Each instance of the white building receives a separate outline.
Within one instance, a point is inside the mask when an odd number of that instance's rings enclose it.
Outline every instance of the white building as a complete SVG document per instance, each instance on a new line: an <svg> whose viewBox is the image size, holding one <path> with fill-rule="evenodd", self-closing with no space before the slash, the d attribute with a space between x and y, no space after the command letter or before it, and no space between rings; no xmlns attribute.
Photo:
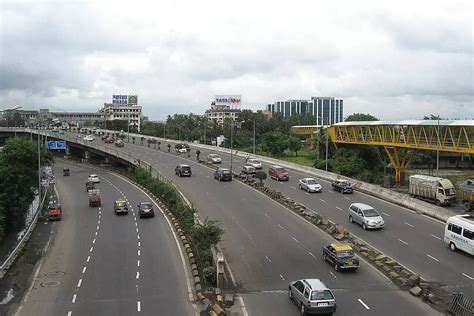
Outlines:
<svg viewBox="0 0 474 316"><path fill-rule="evenodd" d="M143 118L142 111L142 107L137 105L121 105L108 103L104 103L104 107L99 111L104 114L106 120L125 120L129 121L130 126L135 126L140 132L140 126Z"/></svg>
<svg viewBox="0 0 474 316"><path fill-rule="evenodd" d="M239 107L241 104L241 95L216 95L213 102L211 104L211 109L207 110L204 115L208 118L209 121L213 120L218 122L218 124L223 125L225 119L231 119L235 121L238 117L241 111Z"/></svg>

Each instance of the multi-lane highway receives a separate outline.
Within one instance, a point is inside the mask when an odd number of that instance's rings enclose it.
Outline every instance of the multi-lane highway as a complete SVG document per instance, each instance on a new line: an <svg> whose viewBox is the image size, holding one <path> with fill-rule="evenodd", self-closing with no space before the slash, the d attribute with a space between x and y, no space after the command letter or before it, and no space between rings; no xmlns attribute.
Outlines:
<svg viewBox="0 0 474 316"><path fill-rule="evenodd" d="M143 146L126 143L122 150L132 153L142 160L154 165L162 174L173 180L198 209L202 215L220 220L226 232L222 244L235 279L242 287L244 301L250 314L255 315L267 314L278 315L297 314L297 309L286 297L286 290L290 280L302 278L320 278L336 291L338 310L341 314L362 315L398 315L402 314L415 315L432 315L437 313L419 300L398 289L387 279L365 262L357 273L337 273L320 259L322 246L333 241L327 235L262 194L239 182L219 183L212 178L212 170L190 159ZM177 163L189 163L193 169L193 176L189 178L179 178L174 175L174 169ZM166 144L161 143L162 148L166 148ZM224 161L224 167L229 161Z"/></svg>
<svg viewBox="0 0 474 316"><path fill-rule="evenodd" d="M94 169L84 165L61 161L53 167L57 178L57 187L64 214L62 221L47 224L55 226L48 252L34 279L33 284L18 312L21 315L195 315L195 309L190 300L189 274L185 265L176 239L167 221L155 204L155 218L139 219L137 205L140 201L151 201L148 196L126 180L109 172ZM97 173L102 181L95 186L101 190L102 207L89 207L87 194L85 190L85 181L90 173ZM126 198L130 211L128 215L118 216L113 213L113 203L118 198ZM62 166L69 166L71 177L62 177Z"/></svg>

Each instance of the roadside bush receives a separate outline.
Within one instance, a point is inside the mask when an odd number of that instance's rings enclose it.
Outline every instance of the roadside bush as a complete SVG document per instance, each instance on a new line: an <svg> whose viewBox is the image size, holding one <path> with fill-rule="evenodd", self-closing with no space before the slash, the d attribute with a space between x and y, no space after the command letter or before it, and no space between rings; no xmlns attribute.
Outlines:
<svg viewBox="0 0 474 316"><path fill-rule="evenodd" d="M211 285L215 285L217 282L217 277L216 268L213 266L208 266L203 269L203 275L207 284Z"/></svg>

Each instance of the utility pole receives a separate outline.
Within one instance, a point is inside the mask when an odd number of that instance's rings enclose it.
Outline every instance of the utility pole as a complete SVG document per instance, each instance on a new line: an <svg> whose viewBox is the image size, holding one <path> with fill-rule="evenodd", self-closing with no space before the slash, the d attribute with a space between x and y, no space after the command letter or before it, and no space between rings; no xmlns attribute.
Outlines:
<svg viewBox="0 0 474 316"><path fill-rule="evenodd" d="M256 119L254 115L253 128L253 153L255 156L256 150Z"/></svg>
<svg viewBox="0 0 474 316"><path fill-rule="evenodd" d="M436 164L436 171L438 178L439 176L439 158L440 140L440 134L439 136L440 130L440 124L439 120L440 118L438 114L437 121L437 147Z"/></svg>
<svg viewBox="0 0 474 316"><path fill-rule="evenodd" d="M230 166L231 176L233 173L233 142L233 133L234 125L234 121L232 118L231 127L231 149L230 162Z"/></svg>
<svg viewBox="0 0 474 316"><path fill-rule="evenodd" d="M325 170L328 171L328 136L329 138L328 131L328 127L326 127L326 153L325 166Z"/></svg>

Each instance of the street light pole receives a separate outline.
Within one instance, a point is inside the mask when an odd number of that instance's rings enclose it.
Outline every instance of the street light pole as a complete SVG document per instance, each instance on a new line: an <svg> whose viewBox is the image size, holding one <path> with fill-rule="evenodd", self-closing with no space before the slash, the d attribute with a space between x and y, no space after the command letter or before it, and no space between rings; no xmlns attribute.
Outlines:
<svg viewBox="0 0 474 316"><path fill-rule="evenodd" d="M439 157L440 141L440 137L439 132L440 134L440 127L439 116L438 114L437 121L437 147L436 164L436 172L438 177L439 175Z"/></svg>
<svg viewBox="0 0 474 316"><path fill-rule="evenodd" d="M329 139L328 131L328 127L326 127L326 151L325 166L325 170L328 171L328 137Z"/></svg>
<svg viewBox="0 0 474 316"><path fill-rule="evenodd" d="M230 166L231 176L233 173L233 133L234 125L234 121L232 118L231 127L231 149L230 162Z"/></svg>
<svg viewBox="0 0 474 316"><path fill-rule="evenodd" d="M130 115L129 113L127 117L128 117L127 129L128 139L128 144L130 141Z"/></svg>
<svg viewBox="0 0 474 316"><path fill-rule="evenodd" d="M254 116L253 133L253 153L255 156L256 150L256 119Z"/></svg>

